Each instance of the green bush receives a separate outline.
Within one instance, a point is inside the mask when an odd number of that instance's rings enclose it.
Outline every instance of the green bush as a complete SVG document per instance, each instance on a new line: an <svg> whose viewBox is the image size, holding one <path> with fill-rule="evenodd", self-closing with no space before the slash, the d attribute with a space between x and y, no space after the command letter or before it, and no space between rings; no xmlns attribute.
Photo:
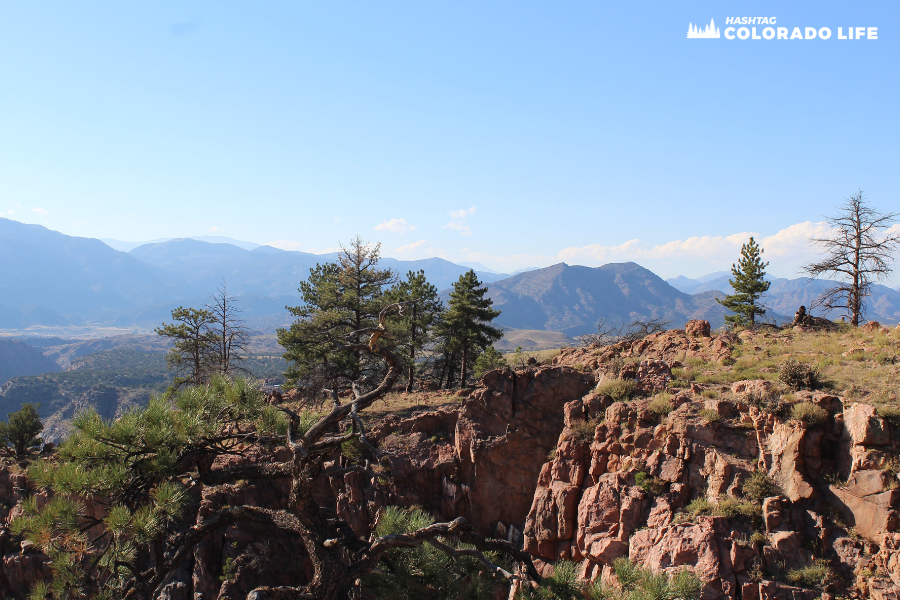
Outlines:
<svg viewBox="0 0 900 600"><path fill-rule="evenodd" d="M820 386L820 382L818 369L811 365L788 358L779 366L779 380L786 385L794 389L806 388L807 389L815 389Z"/></svg>
<svg viewBox="0 0 900 600"><path fill-rule="evenodd" d="M763 470L756 470L742 483L742 492L745 496L754 501L760 503L767 497L778 495L779 491L775 482Z"/></svg>
<svg viewBox="0 0 900 600"><path fill-rule="evenodd" d="M0 439L4 447L11 444L17 456L21 456L31 449L42 444L42 439L36 436L42 432L43 425L36 410L41 406L26 403L17 411L8 414L8 421L0 424Z"/></svg>
<svg viewBox="0 0 900 600"><path fill-rule="evenodd" d="M648 411L658 419L661 419L668 415L674 408L671 402L671 394L663 393L654 398L648 405Z"/></svg>
<svg viewBox="0 0 900 600"><path fill-rule="evenodd" d="M900 408L890 405L879 405L877 408L877 414L894 425L900 425Z"/></svg>
<svg viewBox="0 0 900 600"><path fill-rule="evenodd" d="M760 544L764 544L767 540L766 535L760 531L755 531L750 538L750 542L754 545Z"/></svg>
<svg viewBox="0 0 900 600"><path fill-rule="evenodd" d="M705 497L699 497L694 500L686 507L686 511L693 517L702 515L719 516L730 518L743 518L753 521L761 517L761 508L748 501L743 501L724 496L719 498L718 502L714 503L710 501Z"/></svg>
<svg viewBox="0 0 900 600"><path fill-rule="evenodd" d="M575 439L579 441L593 441L597 425L601 422L598 420L588 420L584 421L575 421L570 428Z"/></svg>
<svg viewBox="0 0 900 600"><path fill-rule="evenodd" d="M630 380L615 379L605 381L598 385L595 391L598 394L608 396L615 401L626 401L634 397L637 392L637 386L634 380Z"/></svg>
<svg viewBox="0 0 900 600"><path fill-rule="evenodd" d="M808 588L815 588L819 589L824 587L831 576L831 572L827 562L823 559L816 559L813 563L801 569L795 569L788 571L786 577L789 582Z"/></svg>
<svg viewBox="0 0 900 600"><path fill-rule="evenodd" d="M792 418L802 421L812 428L825 422L828 417L828 412L821 407L811 402L801 402L792 406L791 411Z"/></svg>
<svg viewBox="0 0 900 600"><path fill-rule="evenodd" d="M481 574L479 562L473 557L466 556L451 558L444 552L426 543L416 548L392 549L388 554L391 567L380 574L367 575L364 579L364 588L376 598L387 600L418 600L422 598L433 598L438 600L464 598L475 600L488 600L492 598L493 584L491 577ZM409 533L434 523L434 519L420 509L403 509L396 507L387 507L379 517L375 533L379 536ZM488 552L488 558L504 568L511 568L500 555ZM464 544L458 544L462 548L471 548Z"/></svg>
<svg viewBox="0 0 900 600"><path fill-rule="evenodd" d="M651 496L656 497L666 493L668 490L669 483L657 477L652 477L644 472L639 472L635 474L635 483Z"/></svg>
<svg viewBox="0 0 900 600"><path fill-rule="evenodd" d="M699 410L699 416L704 419L708 423L714 423L720 421L722 417L717 411L710 409L703 408Z"/></svg>

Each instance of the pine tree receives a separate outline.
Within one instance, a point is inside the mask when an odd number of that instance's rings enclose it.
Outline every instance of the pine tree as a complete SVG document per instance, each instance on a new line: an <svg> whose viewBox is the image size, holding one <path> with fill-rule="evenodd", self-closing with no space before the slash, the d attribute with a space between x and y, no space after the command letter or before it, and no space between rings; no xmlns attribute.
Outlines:
<svg viewBox="0 0 900 600"><path fill-rule="evenodd" d="M732 273L735 278L728 281L736 293L717 301L734 314L725 316L725 321L733 327L754 327L756 315L764 315L766 311L758 302L762 294L769 289L771 283L764 279L768 262L762 262L760 257L763 251L756 243L752 236L747 244L743 244L741 252L741 259L737 265L732 264Z"/></svg>
<svg viewBox="0 0 900 600"><path fill-rule="evenodd" d="M490 321L499 316L500 312L492 308L492 299L485 297L487 290L478 279L474 271L471 270L461 276L453 285L447 309L442 318L439 328L448 343L447 351L452 354L457 352L460 360L460 385L465 387L469 372L469 358L483 351L503 336L503 331L490 325ZM452 370L448 380L448 388L452 379Z"/></svg>
<svg viewBox="0 0 900 600"><path fill-rule="evenodd" d="M158 335L170 338L174 343L166 357L169 368L177 370L174 383L176 388L186 383L198 385L206 381L211 367L214 338L208 327L215 321L214 315L207 310L179 307L171 312L174 323L165 325L155 330Z"/></svg>
<svg viewBox="0 0 900 600"><path fill-rule="evenodd" d="M286 350L284 357L291 363L286 374L288 381L293 383L308 382L314 379L325 387L348 389L353 381L362 384L381 375L381 365L372 363L360 351L335 350L335 342L342 337L375 325L380 311L386 304L384 289L398 281L393 271L376 268L380 257L380 244L369 244L357 236L348 247L343 247L337 263L318 265L310 271L309 280L301 282L299 290L304 304L287 309L298 318L289 329L278 329L278 341Z"/></svg>
<svg viewBox="0 0 900 600"><path fill-rule="evenodd" d="M405 302L415 302L412 306L407 308L399 319L392 322L389 330L400 355L404 360L408 376L406 391L411 393L414 379L416 359L431 338L431 328L435 321L443 310L443 304L438 297L438 291L436 287L428 283L424 271L408 271L405 281L401 281L387 292L386 303Z"/></svg>
<svg viewBox="0 0 900 600"><path fill-rule="evenodd" d="M29 449L42 444L42 439L36 436L44 429L38 413L40 406L29 403L24 403L20 410L8 414L8 421L0 424L0 438L4 446L11 445L17 457L24 455Z"/></svg>

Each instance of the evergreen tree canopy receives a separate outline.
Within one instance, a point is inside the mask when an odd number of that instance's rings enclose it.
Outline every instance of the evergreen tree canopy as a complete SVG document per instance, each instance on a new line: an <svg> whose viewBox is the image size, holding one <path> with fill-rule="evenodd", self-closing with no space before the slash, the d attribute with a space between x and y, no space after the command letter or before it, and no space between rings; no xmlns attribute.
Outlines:
<svg viewBox="0 0 900 600"><path fill-rule="evenodd" d="M10 445L14 448L16 456L22 456L30 449L41 444L43 439L37 437L44 429L37 410L40 406L25 402L19 410L8 414L8 421L0 424L0 438L5 446Z"/></svg>
<svg viewBox="0 0 900 600"><path fill-rule="evenodd" d="M405 280L400 281L387 292L386 299L388 303L402 302L414 304L407 307L399 318L391 322L389 330L393 343L398 349L399 358L407 371L407 392L411 391L414 379L416 358L431 340L431 327L443 312L443 302L439 299L437 288L428 282L423 270L408 272Z"/></svg>
<svg viewBox="0 0 900 600"><path fill-rule="evenodd" d="M155 330L158 335L170 338L174 343L166 357L170 369L176 369L175 388L187 383L198 385L207 380L214 338L208 327L214 322L214 315L208 310L179 307L171 312L174 323L165 325Z"/></svg>
<svg viewBox="0 0 900 600"><path fill-rule="evenodd" d="M758 304L759 297L770 288L770 283L764 279L765 272L768 262L761 262L762 251L752 236L747 244L743 244L741 252L741 258L738 264L732 266L733 279L728 280L736 293L717 301L734 314L725 316L725 321L733 327L755 326L755 315L764 315L766 311L764 307Z"/></svg>
<svg viewBox="0 0 900 600"><path fill-rule="evenodd" d="M474 271L469 269L453 286L447 308L438 327L439 332L443 339L445 353L458 354L460 361L460 385L465 386L469 373L469 359L503 337L503 331L489 324L501 312L492 308L492 299L485 297L487 290L478 279ZM447 382L452 381L452 373Z"/></svg>
<svg viewBox="0 0 900 600"><path fill-rule="evenodd" d="M346 389L355 381L364 384L378 377L381 367L357 350L338 350L334 342L354 332L376 326L379 313L386 303L384 296L385 288L397 282L395 274L391 270L377 268L380 255L380 244L369 245L358 236L347 247L343 247L337 263L318 265L310 271L310 277L299 286L303 305L287 309L298 318L289 329L278 329L278 341L286 350L284 356L291 364L286 373L288 381L295 384L315 381L318 387Z"/></svg>

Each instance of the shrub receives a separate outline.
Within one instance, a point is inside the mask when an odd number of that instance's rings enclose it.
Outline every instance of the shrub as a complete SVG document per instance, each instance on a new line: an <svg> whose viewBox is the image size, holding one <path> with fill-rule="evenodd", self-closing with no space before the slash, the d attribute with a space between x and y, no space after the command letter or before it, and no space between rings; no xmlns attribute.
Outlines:
<svg viewBox="0 0 900 600"><path fill-rule="evenodd" d="M684 568L669 577L664 573L656 573L633 563L627 557L619 557L613 563L613 568L622 591L628 595L618 593L614 590L605 590L599 580L587 589L588 597L592 600L611 600L615 598L625 598L637 600L699 600L702 583L689 569Z"/></svg>
<svg viewBox="0 0 900 600"><path fill-rule="evenodd" d="M599 423L597 420L588 420L584 421L575 421L570 428L575 439L581 441L592 441L594 438L596 428Z"/></svg>
<svg viewBox="0 0 900 600"><path fill-rule="evenodd" d="M708 423L712 423L717 422L721 420L721 416L716 410L708 409L704 408L699 410L699 416L704 419Z"/></svg>
<svg viewBox="0 0 900 600"><path fill-rule="evenodd" d="M694 381L696 375L692 371L682 368L673 368L671 371L673 379L676 380L687 383Z"/></svg>
<svg viewBox="0 0 900 600"><path fill-rule="evenodd" d="M821 407L811 402L801 402L792 406L791 411L792 418L802 421L812 428L825 422L828 417L828 412Z"/></svg>
<svg viewBox="0 0 900 600"><path fill-rule="evenodd" d="M648 406L648 411L658 419L665 418L674 408L670 400L671 399L671 395L664 393L651 400Z"/></svg>
<svg viewBox="0 0 900 600"><path fill-rule="evenodd" d="M25 454L28 450L41 444L42 440L36 436L42 432L43 426L37 411L40 405L25 403L20 410L8 414L8 423L0 423L0 438L4 447L8 445L12 445L17 457Z"/></svg>
<svg viewBox="0 0 900 600"><path fill-rule="evenodd" d="M597 386L596 391L597 394L609 396L615 401L625 401L634 397L637 391L637 384L632 380L613 379L603 382Z"/></svg>
<svg viewBox="0 0 900 600"><path fill-rule="evenodd" d="M754 501L760 503L767 497L778 495L779 491L778 487L774 481L762 470L756 470L742 483L742 491L745 496Z"/></svg>
<svg viewBox="0 0 900 600"><path fill-rule="evenodd" d="M762 517L761 507L748 501L742 501L729 497L719 498L719 504L713 509L713 514L730 518L743 518L753 521Z"/></svg>
<svg viewBox="0 0 900 600"><path fill-rule="evenodd" d="M818 369L811 365L788 358L779 366L779 380L793 389L805 388L812 389L819 387L820 383Z"/></svg>
<svg viewBox="0 0 900 600"><path fill-rule="evenodd" d="M706 497L698 497L688 504L686 508L687 512L694 516L709 514L713 511L714 507Z"/></svg>
<svg viewBox="0 0 900 600"><path fill-rule="evenodd" d="M657 477L652 477L644 472L639 472L635 474L635 484L640 487L652 497L660 496L668 491L668 482L665 481Z"/></svg>
<svg viewBox="0 0 900 600"><path fill-rule="evenodd" d="M759 531L755 531L750 537L751 544L755 545L760 544L764 544L767 540L766 535Z"/></svg>
<svg viewBox="0 0 900 600"><path fill-rule="evenodd" d="M699 600L703 585L697 576L687 568L683 568L673 575L669 582L670 592L669 598L681 600Z"/></svg>
<svg viewBox="0 0 900 600"><path fill-rule="evenodd" d="M795 569L788 571L786 577L789 582L810 588L820 588L824 587L831 573L827 563L824 559L816 559L813 563L801 569Z"/></svg>
<svg viewBox="0 0 900 600"><path fill-rule="evenodd" d="M879 405L877 408L877 414L894 425L900 425L900 408L889 405Z"/></svg>

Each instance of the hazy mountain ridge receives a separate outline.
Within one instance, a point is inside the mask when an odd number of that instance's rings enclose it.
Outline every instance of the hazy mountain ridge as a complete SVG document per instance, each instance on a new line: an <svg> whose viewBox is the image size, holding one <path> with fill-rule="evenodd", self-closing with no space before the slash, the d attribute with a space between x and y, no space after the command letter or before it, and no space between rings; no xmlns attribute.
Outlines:
<svg viewBox="0 0 900 600"><path fill-rule="evenodd" d="M715 292L694 296L680 292L655 274L635 263L616 263L594 268L561 263L547 268L529 271L488 285L488 294L494 301L494 307L502 311L497 321L500 325L520 329L560 331L570 336L593 332L601 316L613 323L626 324L636 320L662 319L669 322L669 327L679 327L692 318L706 318L716 327L724 323L725 310L715 302Z"/></svg>
<svg viewBox="0 0 900 600"><path fill-rule="evenodd" d="M761 297L761 303L776 313L787 316L792 314L802 305L808 308L835 282L825 279L811 279L802 277L794 279L766 277L771 283L769 290ZM866 315L868 319L877 320L893 323L900 321L900 292L883 285L873 284L871 296L868 298ZM723 294L730 294L735 292L728 281L734 277L730 274L715 273L702 278L692 279L682 276L666 280L674 287L684 292L695 294L713 291ZM813 309L813 313L831 318L839 318L840 311L827 312Z"/></svg>
<svg viewBox="0 0 900 600"><path fill-rule="evenodd" d="M37 375L42 373L60 371L61 367L53 360L45 356L40 350L20 341L0 338L0 389L11 379L21 376Z"/></svg>

